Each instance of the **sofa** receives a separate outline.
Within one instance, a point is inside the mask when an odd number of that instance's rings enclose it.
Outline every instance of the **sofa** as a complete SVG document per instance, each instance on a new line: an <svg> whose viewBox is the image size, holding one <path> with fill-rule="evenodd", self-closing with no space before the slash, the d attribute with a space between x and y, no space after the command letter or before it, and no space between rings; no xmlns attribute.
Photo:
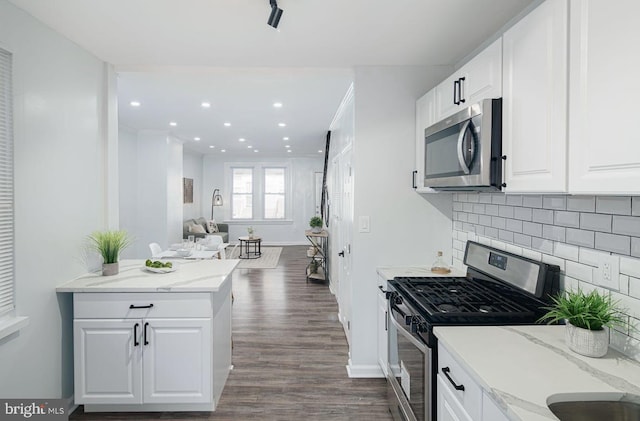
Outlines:
<svg viewBox="0 0 640 421"><path fill-rule="evenodd" d="M197 238L203 238L207 235L218 235L222 237L224 243L228 243L229 238L228 229L228 224L217 224L218 232L209 232L207 228L208 224L206 218L201 217L194 219L188 219L183 222L183 239L187 239L189 235L193 235ZM205 232L193 232L193 228L190 228L195 225L198 225L202 227L202 229L195 229Z"/></svg>

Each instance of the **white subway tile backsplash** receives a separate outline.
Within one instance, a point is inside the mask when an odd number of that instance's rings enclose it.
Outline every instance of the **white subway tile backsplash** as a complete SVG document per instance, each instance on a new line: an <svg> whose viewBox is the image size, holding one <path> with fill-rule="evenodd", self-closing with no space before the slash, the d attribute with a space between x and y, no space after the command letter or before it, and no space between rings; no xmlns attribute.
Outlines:
<svg viewBox="0 0 640 421"><path fill-rule="evenodd" d="M506 204L506 196L503 194L493 194L492 197L492 202L493 204L502 205Z"/></svg>
<svg viewBox="0 0 640 421"><path fill-rule="evenodd" d="M578 280L567 275L562 275L562 273L560 279L561 285L561 289L564 291L575 291L577 290L579 286L579 282Z"/></svg>
<svg viewBox="0 0 640 421"><path fill-rule="evenodd" d="M488 204L492 203L492 195L489 193L480 193L479 196L479 203L486 203L484 204L490 203Z"/></svg>
<svg viewBox="0 0 640 421"><path fill-rule="evenodd" d="M542 254L542 262L549 264L555 265L559 266L560 270L561 271L565 271L565 260L561 259L557 257L546 254Z"/></svg>
<svg viewBox="0 0 640 421"><path fill-rule="evenodd" d="M495 217L492 217L492 227L500 229L506 229L506 222L505 218L497 217L493 216Z"/></svg>
<svg viewBox="0 0 640 421"><path fill-rule="evenodd" d="M485 205L483 204L474 204L473 207L473 212L479 214L484 214L485 212Z"/></svg>
<svg viewBox="0 0 640 421"><path fill-rule="evenodd" d="M479 223L482 225L487 226L491 226L492 222L492 217L489 215L480 215L479 218Z"/></svg>
<svg viewBox="0 0 640 421"><path fill-rule="evenodd" d="M566 238L566 228L552 225L543 225L543 233L542 237L546 239L564 242Z"/></svg>
<svg viewBox="0 0 640 421"><path fill-rule="evenodd" d="M523 200L522 196L518 195L507 195L506 198L506 204L512 206L522 206Z"/></svg>
<svg viewBox="0 0 640 421"><path fill-rule="evenodd" d="M635 257L640 257L640 238L635 237L631 239L631 255Z"/></svg>
<svg viewBox="0 0 640 421"><path fill-rule="evenodd" d="M492 239L491 242L491 246L497 249L506 251L506 243L505 243L501 241Z"/></svg>
<svg viewBox="0 0 640 421"><path fill-rule="evenodd" d="M473 194L468 194L467 200L471 203L478 203L479 201L479 194L477 193Z"/></svg>
<svg viewBox="0 0 640 421"><path fill-rule="evenodd" d="M498 206L499 205L491 205L487 204L486 206L485 204L485 213L488 215L497 216L499 215Z"/></svg>
<svg viewBox="0 0 640 421"><path fill-rule="evenodd" d="M533 260L541 261L543 255L539 252L525 248L523 248L523 252L522 254L523 256Z"/></svg>
<svg viewBox="0 0 640 421"><path fill-rule="evenodd" d="M485 234L485 227L480 225L476 225L475 228L475 233L480 236L486 235Z"/></svg>
<svg viewBox="0 0 640 421"><path fill-rule="evenodd" d="M572 211L595 212L595 196L567 196L567 200L566 204L567 210Z"/></svg>
<svg viewBox="0 0 640 421"><path fill-rule="evenodd" d="M571 261L566 261L566 266L565 271L566 275L584 282L593 283L593 267L584 264L578 263Z"/></svg>
<svg viewBox="0 0 640 421"><path fill-rule="evenodd" d="M626 257L620 256L620 273L634 277L640 278L640 259Z"/></svg>
<svg viewBox="0 0 640 421"><path fill-rule="evenodd" d="M457 193L457 200L461 202L467 202L468 200L468 193Z"/></svg>
<svg viewBox="0 0 640 421"><path fill-rule="evenodd" d="M619 284L620 290L619 288L620 293L626 295L630 295L629 290L629 283L630 277L626 275L621 274L619 277Z"/></svg>
<svg viewBox="0 0 640 421"><path fill-rule="evenodd" d="M640 216L640 196L637 196L632 198L632 215L635 216Z"/></svg>
<svg viewBox="0 0 640 421"><path fill-rule="evenodd" d="M462 211L463 209L463 203L459 202L453 202L453 211L455 212Z"/></svg>
<svg viewBox="0 0 640 421"><path fill-rule="evenodd" d="M542 224L535 223L531 222L523 222L523 233L529 235L539 237L543 236L542 235Z"/></svg>
<svg viewBox="0 0 640 421"><path fill-rule="evenodd" d="M490 245L491 243L491 239L486 236L480 236L479 234L478 238L478 242L485 245Z"/></svg>
<svg viewBox="0 0 640 421"><path fill-rule="evenodd" d="M579 259L579 247L559 242L558 241L555 245L555 255L561 258L571 260L577 262Z"/></svg>
<svg viewBox="0 0 640 421"><path fill-rule="evenodd" d="M587 247L593 248L595 244L595 236L594 232L590 231L586 231L570 228L566 228L566 242L572 244Z"/></svg>
<svg viewBox="0 0 640 421"><path fill-rule="evenodd" d="M513 243L514 241L514 233L509 231L504 230L500 230L499 233L499 239L508 242Z"/></svg>
<svg viewBox="0 0 640 421"><path fill-rule="evenodd" d="M453 228L458 230L462 229L463 225L462 222L454 220L453 224Z"/></svg>
<svg viewBox="0 0 640 421"><path fill-rule="evenodd" d="M631 197L602 196L598 196L596 199L596 212L599 213L613 214L624 215L631 215Z"/></svg>
<svg viewBox="0 0 640 421"><path fill-rule="evenodd" d="M464 222L468 222L468 214L464 212L458 212L457 215L457 220L460 221Z"/></svg>
<svg viewBox="0 0 640 421"><path fill-rule="evenodd" d="M553 243L552 241L536 237L532 237L532 249L537 250L547 254L553 254Z"/></svg>
<svg viewBox="0 0 640 421"><path fill-rule="evenodd" d="M470 213L472 214L468 214L468 222L473 224L477 224L479 221L479 216L478 214Z"/></svg>
<svg viewBox="0 0 640 421"><path fill-rule="evenodd" d="M579 254L579 262L585 264L592 266L597 267L600 263L605 257L611 254L603 252L581 247Z"/></svg>
<svg viewBox="0 0 640 421"><path fill-rule="evenodd" d="M522 255L522 248L517 246L512 245L507 243L506 246L506 251L520 256Z"/></svg>
<svg viewBox="0 0 640 421"><path fill-rule="evenodd" d="M630 277L629 276L628 294L626 295L629 295L635 298L640 299L640 278Z"/></svg>
<svg viewBox="0 0 640 421"><path fill-rule="evenodd" d="M514 216L514 207L510 206L501 206L503 205L499 206L499 216L507 218L513 218Z"/></svg>
<svg viewBox="0 0 640 421"><path fill-rule="evenodd" d="M613 216L613 233L635 236L636 237L640 237L640 218L636 217L628 216Z"/></svg>
<svg viewBox="0 0 640 421"><path fill-rule="evenodd" d="M589 213L581 213L580 216L580 228L588 230L606 232L611 232L612 226L612 216L610 215Z"/></svg>
<svg viewBox="0 0 640 421"><path fill-rule="evenodd" d="M532 208L516 207L514 209L514 218L521 220L530 221L532 220Z"/></svg>
<svg viewBox="0 0 640 421"><path fill-rule="evenodd" d="M484 235L485 235L488 237L497 239L499 234L499 233L498 229L490 227L485 227L484 231Z"/></svg>
<svg viewBox="0 0 640 421"><path fill-rule="evenodd" d="M566 196L543 196L543 207L547 209L562 210L566 209Z"/></svg>
<svg viewBox="0 0 640 421"><path fill-rule="evenodd" d="M514 243L522 246L530 248L531 247L532 237L527 235L523 235L518 233L514 233Z"/></svg>
<svg viewBox="0 0 640 421"><path fill-rule="evenodd" d="M532 195L525 195L527 196L523 196L523 206L533 208L542 208L543 203L542 196Z"/></svg>
<svg viewBox="0 0 640 421"><path fill-rule="evenodd" d="M597 232L595 234L595 247L600 250L610 251L616 253L626 255L630 255L630 238L631 237L605 233Z"/></svg>
<svg viewBox="0 0 640 421"><path fill-rule="evenodd" d="M555 211L554 216L554 221L555 225L557 225L576 228L580 227L580 213L576 212L562 211Z"/></svg>
<svg viewBox="0 0 640 421"><path fill-rule="evenodd" d="M553 217L554 215L552 210L540 209L533 209L532 220L534 222L536 222L548 224L553 224Z"/></svg>
<svg viewBox="0 0 640 421"><path fill-rule="evenodd" d="M473 212L473 205L474 204L466 202L468 203L462 203L463 207L463 211L466 212Z"/></svg>
<svg viewBox="0 0 640 421"><path fill-rule="evenodd" d="M506 229L515 233L522 233L523 227L523 222L519 220L511 219L507 219L506 222Z"/></svg>

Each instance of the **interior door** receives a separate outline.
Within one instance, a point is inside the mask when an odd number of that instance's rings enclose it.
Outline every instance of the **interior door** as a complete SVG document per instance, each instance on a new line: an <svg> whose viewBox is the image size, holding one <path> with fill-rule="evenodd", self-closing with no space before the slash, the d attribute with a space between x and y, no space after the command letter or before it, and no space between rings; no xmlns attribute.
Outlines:
<svg viewBox="0 0 640 421"><path fill-rule="evenodd" d="M314 201L315 205L314 209L315 215L321 215L321 204L323 184L323 172L314 172Z"/></svg>
<svg viewBox="0 0 640 421"><path fill-rule="evenodd" d="M347 334L348 341L350 341L351 301L351 280L352 264L351 249L353 226L353 200L352 147L348 145L338 157L340 180L338 183L341 191L339 230L340 234L339 252L341 253L338 258L337 263L339 267L340 287L339 299L340 301L340 311L344 327Z"/></svg>

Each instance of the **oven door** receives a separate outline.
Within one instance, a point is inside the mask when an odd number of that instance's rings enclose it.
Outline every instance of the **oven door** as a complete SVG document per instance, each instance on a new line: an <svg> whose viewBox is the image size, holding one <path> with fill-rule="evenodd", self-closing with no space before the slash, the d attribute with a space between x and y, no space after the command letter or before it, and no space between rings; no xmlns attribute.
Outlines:
<svg viewBox="0 0 640 421"><path fill-rule="evenodd" d="M403 316L397 317L395 308L390 308L389 315L390 322L388 331L389 337L388 394L390 410L395 420L400 421L432 421L431 383L432 363L432 349L411 334L411 324L407 325L404 323Z"/></svg>

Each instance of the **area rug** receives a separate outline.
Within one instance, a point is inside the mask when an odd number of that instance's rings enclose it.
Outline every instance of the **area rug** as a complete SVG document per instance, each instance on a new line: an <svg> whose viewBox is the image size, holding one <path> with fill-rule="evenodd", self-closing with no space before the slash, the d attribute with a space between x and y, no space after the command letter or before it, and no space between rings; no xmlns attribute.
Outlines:
<svg viewBox="0 0 640 421"><path fill-rule="evenodd" d="M242 259L237 267L238 268L246 268L267 269L276 268L278 265L280 255L282 251L282 247L261 247L262 256L255 259ZM240 247L235 247L229 246L227 249L226 259L237 259L240 251Z"/></svg>

